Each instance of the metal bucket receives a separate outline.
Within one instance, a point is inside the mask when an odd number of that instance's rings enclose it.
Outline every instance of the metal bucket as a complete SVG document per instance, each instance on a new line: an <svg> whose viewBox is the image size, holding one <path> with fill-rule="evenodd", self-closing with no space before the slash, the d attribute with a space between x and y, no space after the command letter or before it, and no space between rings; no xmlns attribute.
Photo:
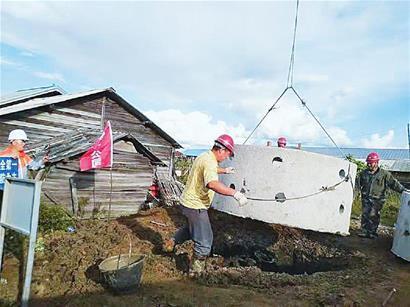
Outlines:
<svg viewBox="0 0 410 307"><path fill-rule="evenodd" d="M115 292L119 293L123 293L135 291L140 285L145 255L137 254L132 255L130 254L119 254L121 255L109 257L99 264L99 269L103 276L105 281L110 288Z"/></svg>

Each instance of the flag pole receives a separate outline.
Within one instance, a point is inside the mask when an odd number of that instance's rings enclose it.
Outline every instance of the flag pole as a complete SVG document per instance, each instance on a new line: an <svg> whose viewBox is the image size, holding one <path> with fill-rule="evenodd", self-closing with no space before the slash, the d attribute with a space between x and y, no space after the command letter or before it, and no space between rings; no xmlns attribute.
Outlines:
<svg viewBox="0 0 410 307"><path fill-rule="evenodd" d="M113 188L112 181L112 165L110 168L110 195L109 204L108 213L108 217L107 221L110 221L111 206L112 200L112 186Z"/></svg>

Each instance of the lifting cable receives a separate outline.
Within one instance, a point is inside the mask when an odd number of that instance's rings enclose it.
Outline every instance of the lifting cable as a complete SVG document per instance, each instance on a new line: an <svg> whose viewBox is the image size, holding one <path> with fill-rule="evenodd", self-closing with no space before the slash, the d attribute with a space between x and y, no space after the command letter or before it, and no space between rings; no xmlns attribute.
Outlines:
<svg viewBox="0 0 410 307"><path fill-rule="evenodd" d="M308 110L309 114L313 117L327 136L339 151L342 156L346 158L346 156L330 135L323 126L318 119L309 108L306 103L300 96L296 91L293 86L294 64L295 54L296 36L298 20L299 0L297 0L293 35L293 41L291 50L291 54L289 66L288 71L287 83L286 87L279 97L276 100L249 135L246 139L243 144L244 144L248 141L270 112L274 109L276 105L288 90L291 89L300 101L304 107Z"/></svg>
<svg viewBox="0 0 410 307"><path fill-rule="evenodd" d="M274 198L260 198L248 196L245 197L249 200L260 201L286 202L284 201L295 200L304 199L310 197L323 193L323 192L334 191L336 188L338 186L344 182L346 182L350 180L350 176L348 175L342 180L331 186L322 186L319 190L319 191L309 194L301 196L289 198L287 198L283 195L284 196L278 196Z"/></svg>
<svg viewBox="0 0 410 307"><path fill-rule="evenodd" d="M304 101L293 87L294 65L295 54L296 36L298 20L299 0L297 0L293 35L293 41L291 51L290 63L289 64L287 82L286 87L280 95L262 118L246 139L243 144L247 144L246 143L265 119L270 112L275 109L275 107L280 100L289 89L293 91L296 96L325 133L344 158L348 158L341 149L336 143L318 119L313 113ZM310 194L305 195L291 198L286 198L284 194L280 196L276 196L275 198L262 198L246 196L249 200L259 201L263 201L284 202L288 200L297 200L306 198L310 197L326 192L335 190L337 186L338 186L344 182L350 182L353 189L353 184L352 179L350 175L350 163L348 169L348 174L339 182L331 186L323 186L317 191Z"/></svg>

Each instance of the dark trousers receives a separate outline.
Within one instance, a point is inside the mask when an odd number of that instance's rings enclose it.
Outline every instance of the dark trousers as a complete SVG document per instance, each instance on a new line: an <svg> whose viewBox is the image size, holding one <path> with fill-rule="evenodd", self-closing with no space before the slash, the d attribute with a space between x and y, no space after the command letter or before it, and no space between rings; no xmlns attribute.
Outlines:
<svg viewBox="0 0 410 307"><path fill-rule="evenodd" d="M200 257L204 257L209 255L211 251L213 240L213 234L209 218L207 209L192 209L181 205L181 210L183 215L187 218L188 224L181 228L177 231L174 237L176 244L180 244L188 240L192 239L194 243L194 252L195 256Z"/></svg>
<svg viewBox="0 0 410 307"><path fill-rule="evenodd" d="M361 225L362 229L368 231L369 233L376 234L380 221L380 212L383 206L384 202L382 201L378 201L371 199L367 198L363 198L362 201L362 210Z"/></svg>

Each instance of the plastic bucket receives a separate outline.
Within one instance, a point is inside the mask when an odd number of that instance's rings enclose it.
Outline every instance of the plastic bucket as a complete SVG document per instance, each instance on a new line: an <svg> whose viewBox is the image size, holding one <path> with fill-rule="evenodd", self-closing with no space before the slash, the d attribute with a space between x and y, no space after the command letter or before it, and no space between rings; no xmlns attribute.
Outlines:
<svg viewBox="0 0 410 307"><path fill-rule="evenodd" d="M110 288L115 292L120 293L130 292L134 291L139 287L141 280L145 255L137 254L132 255L128 254L121 254L121 255L110 257L106 259L99 264L99 269L103 276L105 281Z"/></svg>

